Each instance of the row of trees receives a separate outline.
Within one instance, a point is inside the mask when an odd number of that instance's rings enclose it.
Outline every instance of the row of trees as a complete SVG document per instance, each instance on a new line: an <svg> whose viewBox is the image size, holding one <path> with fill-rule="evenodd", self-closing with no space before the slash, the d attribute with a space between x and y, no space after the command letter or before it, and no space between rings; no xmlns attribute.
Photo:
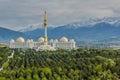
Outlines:
<svg viewBox="0 0 120 80"><path fill-rule="evenodd" d="M5 47L1 47L0 50L0 69L4 63L5 62L6 62L8 57L11 53L12 51Z"/></svg>
<svg viewBox="0 0 120 80"><path fill-rule="evenodd" d="M7 80L5 79L12 80L116 80L120 78L120 56L120 50L112 50L94 49L77 49L79 50L65 51L67 50L51 51L41 52L37 52L33 50L15 50L15 54L13 59L10 59L8 67L4 68L5 69L1 72L0 73L0 80ZM11 52L9 50L5 52L7 53Z"/></svg>

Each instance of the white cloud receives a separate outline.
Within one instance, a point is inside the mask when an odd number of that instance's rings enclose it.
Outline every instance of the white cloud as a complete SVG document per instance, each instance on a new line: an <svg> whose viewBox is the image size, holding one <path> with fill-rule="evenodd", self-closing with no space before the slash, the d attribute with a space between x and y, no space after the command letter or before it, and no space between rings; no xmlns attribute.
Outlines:
<svg viewBox="0 0 120 80"><path fill-rule="evenodd" d="M46 8L48 15L48 23L51 24L56 25L60 25L69 23L86 18L90 18L91 17L96 18L109 17L116 16L120 16L120 0L0 0L0 26L7 26L9 28L13 27L26 26L26 28L28 24L43 23L43 13Z"/></svg>

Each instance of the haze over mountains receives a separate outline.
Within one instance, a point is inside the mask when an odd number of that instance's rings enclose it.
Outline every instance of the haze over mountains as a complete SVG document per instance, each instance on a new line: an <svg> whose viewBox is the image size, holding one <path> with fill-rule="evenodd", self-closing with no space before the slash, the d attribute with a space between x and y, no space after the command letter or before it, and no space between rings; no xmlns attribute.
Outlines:
<svg viewBox="0 0 120 80"><path fill-rule="evenodd" d="M96 19L92 19L76 22L69 24L61 26L53 27L48 27L48 35L50 39L52 39L50 38L57 39L55 38L59 39L63 36L65 36L71 39L73 38L74 39L77 41L81 41L96 40L105 40L114 39L112 38L116 39L120 39L120 17L109 17L111 18ZM32 27L28 27L28 28L17 31L10 30L8 29L0 28L0 40L1 42L8 41L12 38L15 39L16 39L16 38L21 36L25 38L25 39L32 38L37 41L38 37L43 37L44 35L44 30L43 26L42 28L34 28L34 26ZM22 32L19 32L20 31Z"/></svg>

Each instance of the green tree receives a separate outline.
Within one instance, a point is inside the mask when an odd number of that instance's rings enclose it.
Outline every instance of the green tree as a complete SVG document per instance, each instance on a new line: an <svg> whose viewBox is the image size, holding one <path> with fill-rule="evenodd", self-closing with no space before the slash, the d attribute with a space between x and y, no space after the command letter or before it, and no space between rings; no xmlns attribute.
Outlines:
<svg viewBox="0 0 120 80"><path fill-rule="evenodd" d="M38 74L35 73L33 76L33 80L40 80L40 79L38 75Z"/></svg>

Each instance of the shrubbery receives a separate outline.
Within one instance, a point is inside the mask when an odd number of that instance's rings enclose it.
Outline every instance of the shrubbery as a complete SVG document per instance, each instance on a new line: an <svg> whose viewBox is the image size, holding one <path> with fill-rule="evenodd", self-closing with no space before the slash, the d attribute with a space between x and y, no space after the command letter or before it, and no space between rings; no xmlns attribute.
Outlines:
<svg viewBox="0 0 120 80"><path fill-rule="evenodd" d="M10 59L8 66L4 70L0 72L0 79L7 80L5 79L12 80L116 80L120 78L120 50L112 50L94 49L79 49L77 50L69 51L63 50L55 51L41 52L37 52L33 50L15 50L15 53L13 59ZM11 51L6 49L5 51L1 49L3 52L3 53L0 50L0 60L6 59L5 55L6 56L8 56ZM4 55L2 54L4 53Z"/></svg>

